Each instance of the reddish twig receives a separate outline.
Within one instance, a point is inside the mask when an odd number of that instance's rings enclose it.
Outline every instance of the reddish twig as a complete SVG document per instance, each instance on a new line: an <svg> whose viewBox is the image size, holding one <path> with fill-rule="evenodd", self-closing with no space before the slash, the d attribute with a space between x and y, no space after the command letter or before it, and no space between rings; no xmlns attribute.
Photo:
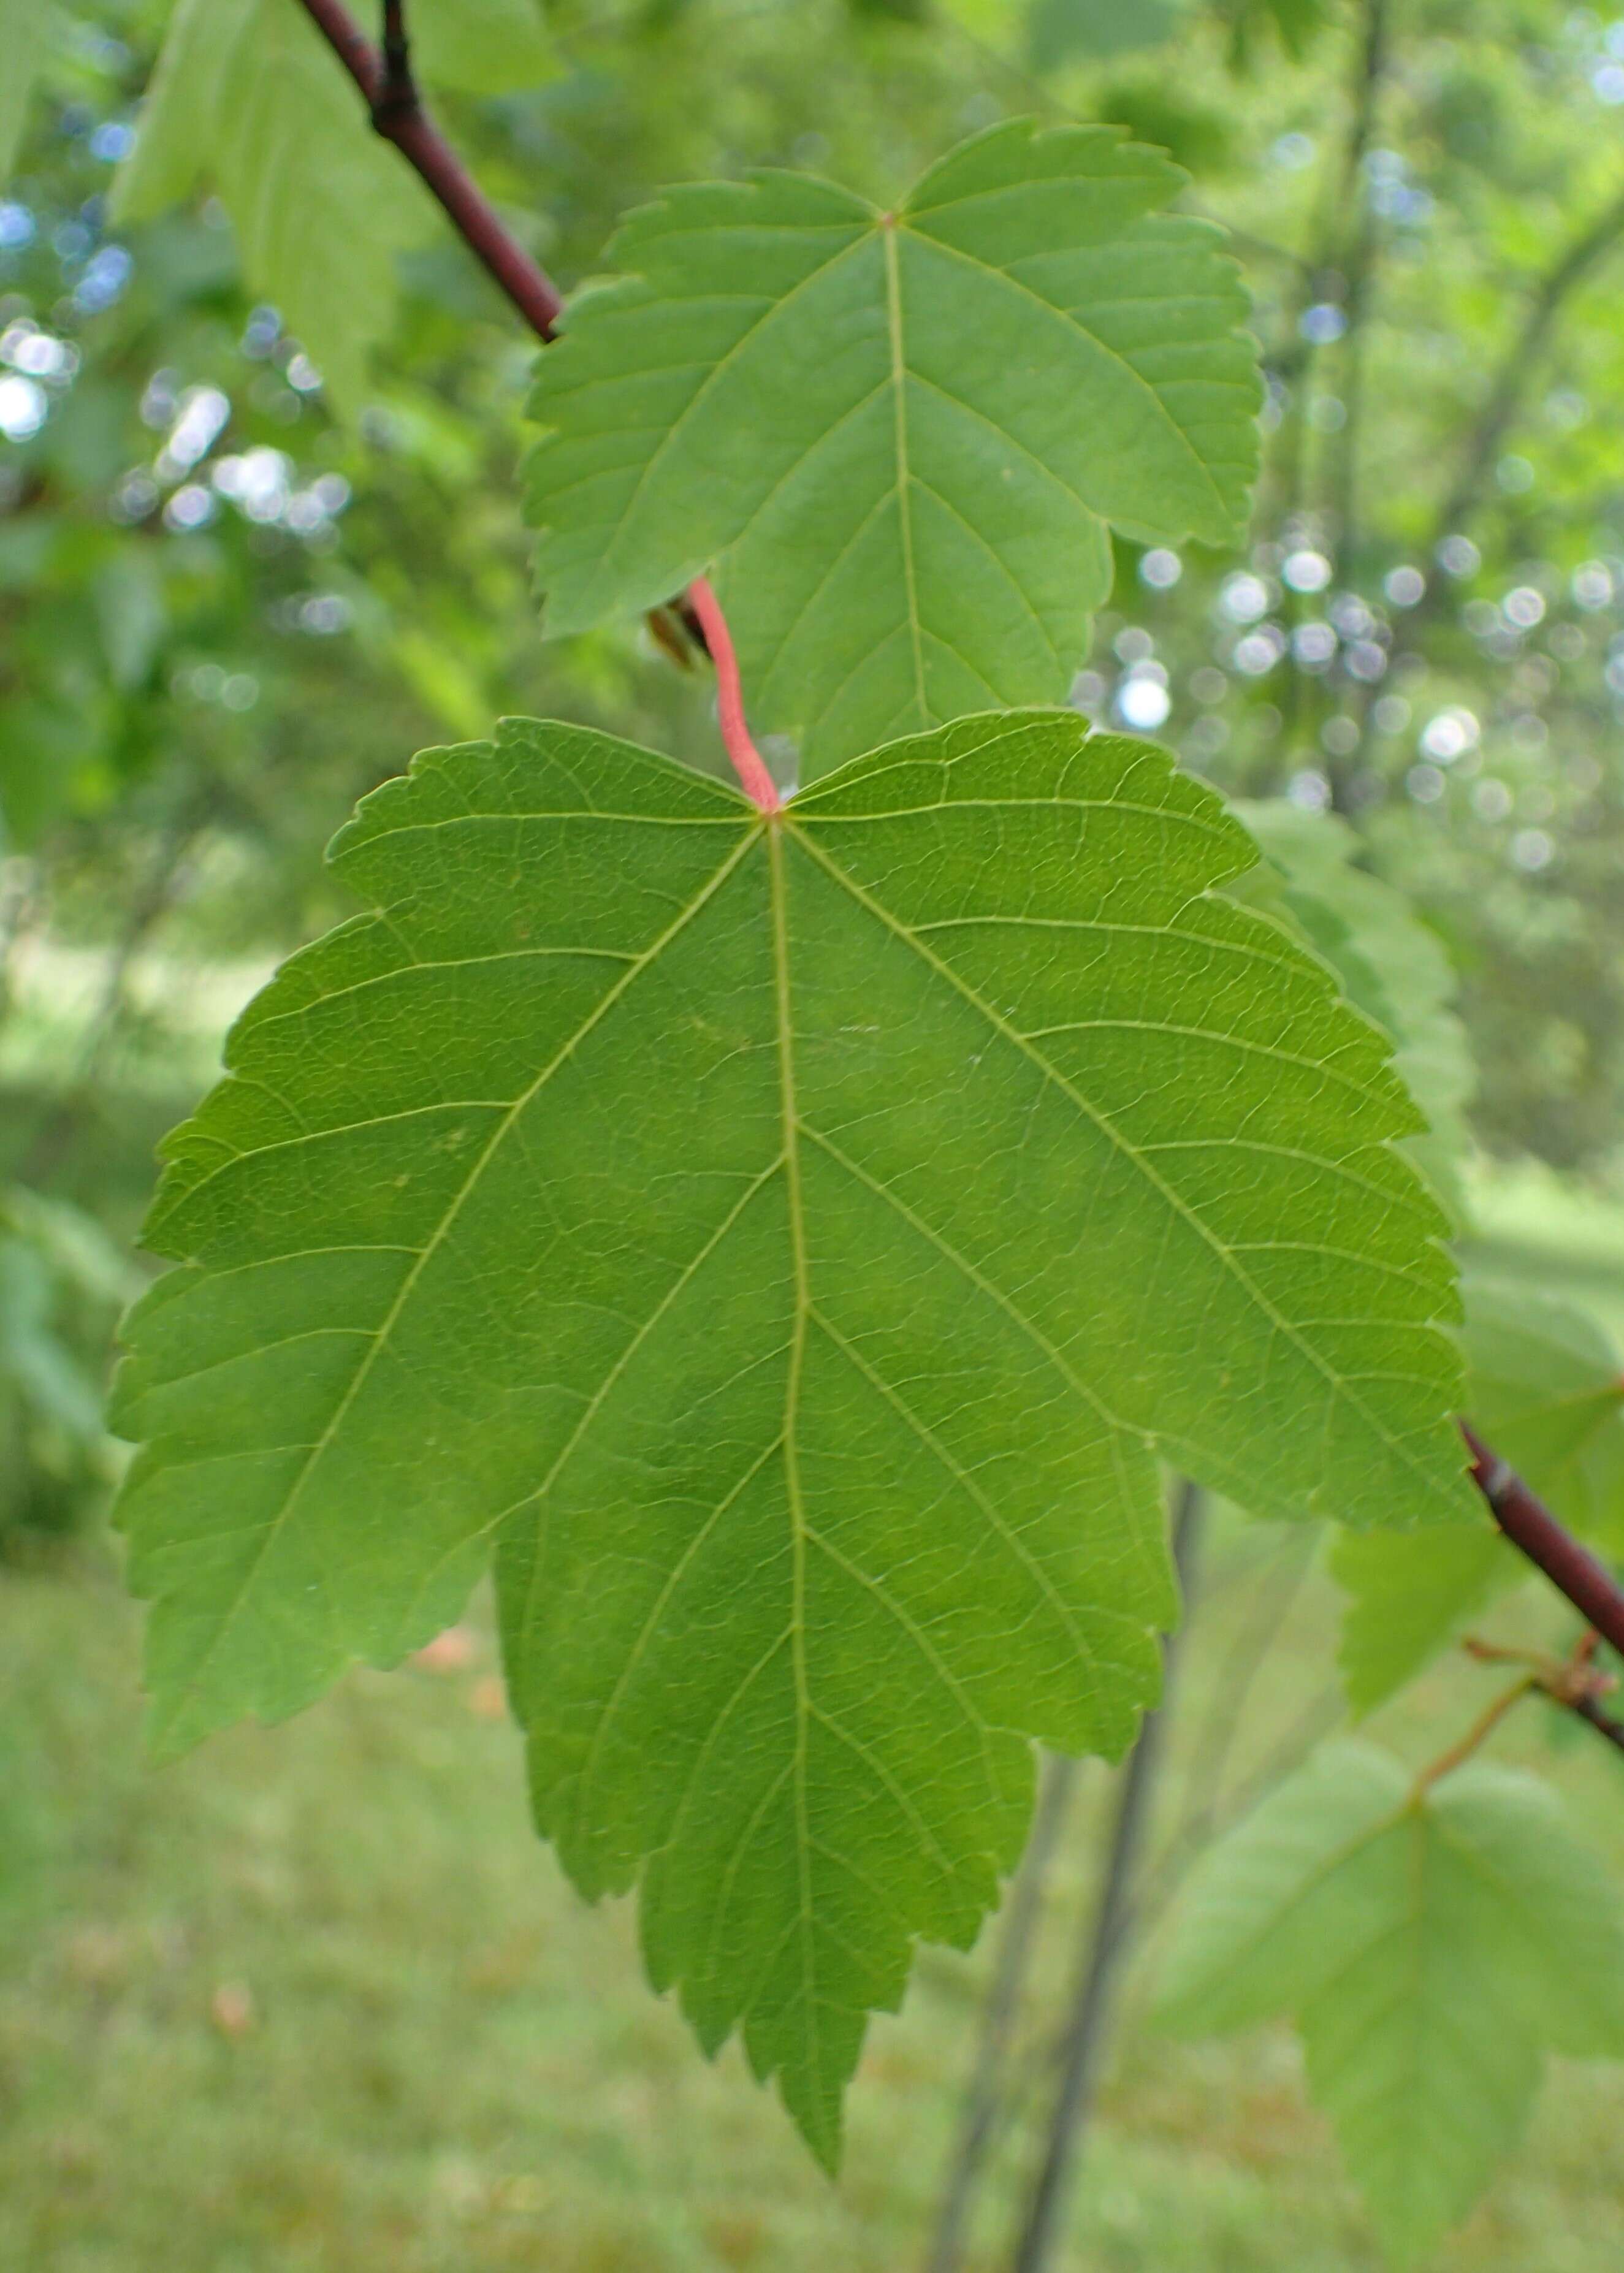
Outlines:
<svg viewBox="0 0 1624 2273"><path fill-rule="evenodd" d="M562 306L562 296L545 274L513 237L425 111L410 72L400 0L393 0L385 18L388 62L361 33L341 0L300 1L360 91L375 130L406 158L443 208L455 229L518 312L544 341L552 340Z"/></svg>
<svg viewBox="0 0 1624 2273"><path fill-rule="evenodd" d="M744 710L741 681L735 652L724 613L708 579L701 575L689 585L687 596L697 618L717 671L718 717L725 746L747 795L766 814L781 809L779 794L748 731Z"/></svg>
<svg viewBox="0 0 1624 2273"><path fill-rule="evenodd" d="M1624 1593L1600 1563L1566 1530L1522 1480L1485 1444L1469 1422L1459 1423L1472 1458L1471 1474L1501 1530L1615 1650L1624 1654Z"/></svg>
<svg viewBox="0 0 1624 2273"><path fill-rule="evenodd" d="M426 112L412 74L402 0L384 0L382 48L373 49L339 0L299 0L365 98L373 129L397 148L433 194L459 234L520 315L545 343L553 340L563 298L549 277L512 236ZM684 596L700 624L718 671L719 718L725 744L746 792L764 813L780 809L781 799L746 726L734 650L722 611L708 582L701 577ZM661 645L667 645L657 611L650 621Z"/></svg>

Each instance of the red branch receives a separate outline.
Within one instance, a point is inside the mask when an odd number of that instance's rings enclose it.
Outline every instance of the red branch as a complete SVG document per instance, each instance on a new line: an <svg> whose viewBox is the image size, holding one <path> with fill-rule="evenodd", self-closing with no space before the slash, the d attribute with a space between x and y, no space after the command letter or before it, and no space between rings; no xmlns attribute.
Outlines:
<svg viewBox="0 0 1624 2273"><path fill-rule="evenodd" d="M303 5L361 92L374 129L401 152L442 206L455 228L511 304L544 341L552 340L563 304L560 293L541 268L516 242L425 110L406 63L405 41L398 8L390 12L391 49L389 68L352 20L342 0L302 0Z"/></svg>
<svg viewBox="0 0 1624 2273"><path fill-rule="evenodd" d="M538 265L515 242L424 108L410 67L403 0L384 0L384 42L380 52L363 35L341 0L300 0L361 93L374 130L396 147L434 195L457 231L517 311L545 343L554 339L562 296ZM778 811L782 800L746 726L736 659L723 613L706 580L700 578L686 595L703 626L718 679L718 715L725 745L748 796L764 812Z"/></svg>
<svg viewBox="0 0 1624 2273"><path fill-rule="evenodd" d="M1489 1449L1468 1422L1461 1422L1462 1431L1472 1457L1472 1475L1502 1531L1618 1653L1624 1654L1624 1593L1600 1563L1567 1531L1521 1478Z"/></svg>
<svg viewBox="0 0 1624 2273"><path fill-rule="evenodd" d="M511 236L425 110L410 72L401 0L386 0L386 58L363 36L341 0L300 0L365 100L372 125L413 167L509 302L544 341L552 340L563 302L557 288ZM1624 1654L1624 1594L1600 1564L1567 1532L1526 1485L1462 1422L1462 1432L1473 1456L1473 1475L1502 1530L1617 1651ZM725 619L706 578L693 583L688 595L718 671L718 712L724 740L747 794L769 814L779 808L781 800L746 725L736 659Z"/></svg>

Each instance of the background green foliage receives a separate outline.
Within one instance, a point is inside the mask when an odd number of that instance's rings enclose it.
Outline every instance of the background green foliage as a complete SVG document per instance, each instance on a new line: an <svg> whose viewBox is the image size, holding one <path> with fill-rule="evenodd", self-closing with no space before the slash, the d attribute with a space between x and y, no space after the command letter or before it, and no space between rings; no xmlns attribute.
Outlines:
<svg viewBox="0 0 1624 2273"><path fill-rule="evenodd" d="M20 1730L1 1896L47 1958L9 1977L0 2053L36 2107L15 2210L30 2263L141 2262L140 2220L166 2186L151 2149L116 2159L140 2090L109 2099L89 2140L40 2040L66 1988L83 2073L98 2072L104 2025L165 2063L195 2112L217 2095L236 2023L204 2017L214 1950L274 1947L242 1923L254 1906L329 1927L344 2010L415 2026L399 1977L435 1946L447 1968L483 1962L440 1939L460 1856L400 1895L394 1980L355 1959L335 1887L368 1778L472 1756L425 1708L420 1755L365 1691L336 1746L258 1814L256 1739L162 1804L247 1823L244 1905L197 1924L194 1892L137 1833L140 1927L124 1936L120 1842L150 1802L105 1768L106 1699L131 1692L93 1518L118 1462L94 1410L152 1140L207 1077L223 1022L279 953L349 911L320 866L320 846L351 803L422 743L482 733L500 710L576 717L716 768L708 689L630 626L542 646L515 500L530 348L387 154L360 140L343 176L373 255L314 278L248 210L213 115L177 113L179 206L132 175L109 213L165 11L141 0L0 10L8 64L39 30L37 94L12 71L0 94L0 138L22 137L0 210L0 908L7 983L0 1072L8 1198L0 1238L0 1513L7 1615L42 1654ZM1624 1261L1613 1234L1624 1042L1619 730L1624 701L1624 459L1618 322L1624 28L1551 0L1418 0L1400 13L1382 104L1348 173L1364 64L1352 0L1218 0L1105 11L1050 0L656 0L614 10L555 0L519 83L428 55L439 107L515 224L566 284L598 271L613 228L664 184L776 163L816 169L887 206L961 134L1016 113L1123 124L1196 172L1189 208L1234 222L1271 382L1261 507L1245 552L1124 544L1073 699L1094 716L1163 733L1192 769L1261 805L1288 906L1307 818L1334 801L1350 832L1296 911L1362 1006L1394 1030L1439 1125L1461 1128L1507 1171L1497 1182L1450 1141L1424 1162L1492 1260L1617 1311ZM1105 2262L1207 2268L1216 2231L1252 2271L1281 2239L1245 2193L1285 2127L1301 2170L1318 2167L1278 2037L1167 2088L1132 2049L1104 2170L1139 2207L1113 2217L1109 2178L1080 2215ZM790 2264L823 2217L786 2187L744 2232L675 2211L693 2172L656 2160L648 2218L550 2229L480 2195L492 2262L650 2262ZM1618 2243L1579 2142L1598 2084L1568 2082L1563 2123L1440 2262L1466 2268L1604 2262ZM351 2266L358 2228L307 2202L293 2235L252 2208L274 2160L238 2062L214 2255ZM1456 1732L1485 1677L1433 1661L1381 1732L1403 1752ZM1413 1560L1395 1582L1437 1610L1406 1671L1470 1617L1523 1640L1541 1602L1425 1583ZM1357 2215L1324 2186L1304 2190L1283 2265L1372 2263ZM388 2051L341 2087L350 2140L411 2097ZM612 2041L575 2015L582 2065L631 2093L621 2051L647 2022L628 2001ZM439 2263L412 2180L390 2178L379 2219ZM266 134L304 138L336 81L255 116ZM1606 1350L1563 1329L1583 1400L1605 1403ZM1329 1633L1259 1690L1286 1719ZM620 2150L608 2121L569 2160L574 2199ZM885 2070L878 2089L914 2110L942 2055ZM1211 2079L1240 2074L1254 2120L1226 2131ZM1591 1817L1616 1800L1605 1759L1580 1772ZM897 2210L889 2177L862 2180L875 2232ZM1147 2197L1203 2204L1184 2228L1151 2217ZM280 17L290 74L311 68L301 27ZM508 54L518 1L479 13ZM948 1960L924 1992L963 2018ZM480 2096L466 2125L519 2123ZM64 1767L77 1812L39 1796ZM303 147L315 201L335 184Z"/></svg>
<svg viewBox="0 0 1624 2273"><path fill-rule="evenodd" d="M1301 2026L1316 2097L1330 2114L1395 2260L1411 2263L1462 2217L1525 2124L1545 2051L1615 2058L1624 2047L1624 1936L1609 1875L1572 1834L1548 1789L1536 1780L1477 1763L1419 1792L1397 1761L1371 1747L1329 1745L1207 1858L1166 1962L1163 2015L1178 2028L1205 2033L1238 2029L1285 2009Z"/></svg>

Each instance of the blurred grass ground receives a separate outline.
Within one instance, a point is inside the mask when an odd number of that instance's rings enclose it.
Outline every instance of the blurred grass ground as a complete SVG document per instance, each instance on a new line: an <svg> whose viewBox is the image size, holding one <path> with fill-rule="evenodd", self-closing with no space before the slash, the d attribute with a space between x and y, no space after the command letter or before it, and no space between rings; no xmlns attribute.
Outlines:
<svg viewBox="0 0 1624 2273"><path fill-rule="evenodd" d="M502 1717L487 1626L476 1605L465 1664L360 1676L282 1730L237 1729L162 1773L143 1764L136 1713L138 1624L108 1550L89 1547L74 1564L0 1575L0 2260L5 2273L655 2273L896 2269L917 2264L966 2062L975 1999L993 1937L971 1958L927 1951L903 2016L877 2024L853 2097L847 2174L831 2188L733 2050L706 2067L675 2013L642 1982L629 1906L580 1904L525 1825L516 1739ZM1380 2262L1323 2127L1306 2104L1289 2033L1194 2047L1166 2043L1143 2022L1154 1948L1132 1980L1123 2039L1063 2264L1099 2273L1364 2273ZM1596 2273L1624 2263L1624 2071L1571 2065L1553 2072L1530 2142L1440 2265L1449 2273ZM1280 1534L1232 1528L1216 1539L1193 1635L1166 1814L1178 1816L1256 1608L1291 1548ZM1240 1729L1235 1773L1262 1753L1326 1682L1335 1600L1312 1578ZM1585 1731L1552 1751L1550 1715L1532 1707L1497 1749L1553 1768L1624 1872L1624 1773ZM1059 1864L1032 2021L1053 2027L1087 1894L1106 1776L1096 1767ZM1420 1683L1382 1732L1418 1758L1459 1732L1489 1688L1484 1673L1451 1665ZM979 2265L991 2271L1030 2134L1004 2160ZM1500 1610L1499 1631L1526 1631L1546 1616L1533 1593Z"/></svg>

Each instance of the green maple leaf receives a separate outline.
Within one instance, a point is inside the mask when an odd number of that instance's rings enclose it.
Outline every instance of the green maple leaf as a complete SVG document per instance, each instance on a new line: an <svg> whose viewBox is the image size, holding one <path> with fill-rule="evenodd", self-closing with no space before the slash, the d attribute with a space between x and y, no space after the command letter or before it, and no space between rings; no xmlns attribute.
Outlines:
<svg viewBox="0 0 1624 2273"><path fill-rule="evenodd" d="M510 721L494 743L432 754L365 802L333 857L374 910L293 958L234 1030L229 1077L176 1137L147 1240L184 1262L132 1315L117 1420L145 1440L122 1501L136 1589L154 1598L148 1657L156 1744L169 1751L240 1713L288 1714L358 1658L391 1662L453 1617L494 1546L509 1688L527 1733L537 1818L588 1894L640 1883L647 1961L710 2044L735 2028L826 2160L868 2010L898 2002L915 1939L969 1941L1019 1850L1031 1804L1031 1742L1120 1755L1157 1683L1155 1630L1172 1616L1157 1456L1277 1513L1327 1502L1359 1520L1455 1519L1475 1505L1448 1417L1458 1392L1442 1219L1391 1144L1415 1123L1379 1038L1277 926L1210 892L1256 856L1214 799L1151 745L1088 734L1073 712L977 718L867 756L768 821L732 790L595 732Z"/></svg>
<svg viewBox="0 0 1624 2273"><path fill-rule="evenodd" d="M1256 459L1259 386L1237 274L1208 224L1159 212L1185 179L1171 161L1101 127L1038 130L1020 122L989 130L933 167L893 215L831 184L786 173L677 190L629 219L611 252L620 275L574 302L564 338L540 362L534 413L551 431L531 456L527 491L550 631L569 633L657 604L703 570L715 570L758 724L797 736L803 781L891 736L996 705L1062 700L1086 651L1090 617L1110 589L1110 526L1150 541L1232 543L1242 531Z"/></svg>
<svg viewBox="0 0 1624 2273"><path fill-rule="evenodd" d="M1184 12L1182 0L1034 0L1028 23L1028 48L1034 69L1049 72L1076 57L1094 59L1117 56L1159 45L1172 35Z"/></svg>
<svg viewBox="0 0 1624 2273"><path fill-rule="evenodd" d="M1596 1857L1573 1838L1553 1794L1531 1778L1477 1765L1416 1796L1398 1763L1362 1745L1329 1747L1204 1859L1187 1894L1169 1949L1162 1989L1163 2018L1184 2033L1232 2032L1280 2014L1294 2015L1304 2042L1311 2093L1328 2114L1389 2254L1405 2264L1425 2254L1471 2206L1522 2130L1545 2051L1624 2058L1624 1940L1616 1892Z"/></svg>
<svg viewBox="0 0 1624 2273"><path fill-rule="evenodd" d="M1468 1366L1464 1409L1489 1443L1575 1530L1616 1556L1624 1547L1624 1377L1616 1349L1594 1321L1563 1302L1519 1288L1469 1279L1462 1342ZM1375 1708L1455 1640L1482 1611L1530 1575L1530 1564L1485 1515L1473 1527L1411 1534L1343 1534L1332 1551L1331 1572L1349 1598L1339 1657L1350 1705L1360 1714Z"/></svg>

